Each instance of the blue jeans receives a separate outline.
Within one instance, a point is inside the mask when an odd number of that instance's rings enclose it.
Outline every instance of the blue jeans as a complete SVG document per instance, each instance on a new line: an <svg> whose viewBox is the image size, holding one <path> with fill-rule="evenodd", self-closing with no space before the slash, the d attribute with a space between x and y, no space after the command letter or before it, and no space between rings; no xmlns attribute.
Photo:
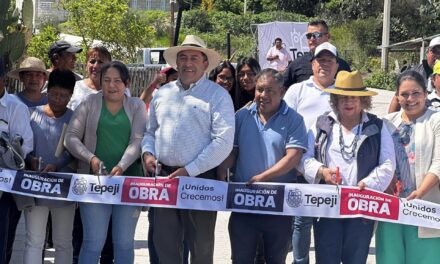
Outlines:
<svg viewBox="0 0 440 264"><path fill-rule="evenodd" d="M294 259L293 264L309 264L309 253L311 241L311 228L313 224L313 217L295 216L293 222L293 232L292 239L293 255Z"/></svg>
<svg viewBox="0 0 440 264"><path fill-rule="evenodd" d="M292 234L291 226L292 220L292 216L287 216L238 213L232 212L230 217L228 226L230 237L233 264L241 264L254 263L257 250L257 245L262 239L264 246L264 257L267 264L284 264L290 245Z"/></svg>
<svg viewBox="0 0 440 264"><path fill-rule="evenodd" d="M80 207L81 218L83 223L83 242L80 253L79 260L79 264L98 263L101 252L106 240L108 227L110 219L112 219L112 232L115 264L129 264L134 262L134 237L136 226L140 212L140 207L135 206L117 205L82 203Z"/></svg>
<svg viewBox="0 0 440 264"><path fill-rule="evenodd" d="M316 263L319 264L323 263L328 264L340 264L341 262L345 264L364 264L366 263L369 251L369 247L373 233L374 225L374 221L362 218L344 219L318 218L314 223L314 231L316 254Z"/></svg>

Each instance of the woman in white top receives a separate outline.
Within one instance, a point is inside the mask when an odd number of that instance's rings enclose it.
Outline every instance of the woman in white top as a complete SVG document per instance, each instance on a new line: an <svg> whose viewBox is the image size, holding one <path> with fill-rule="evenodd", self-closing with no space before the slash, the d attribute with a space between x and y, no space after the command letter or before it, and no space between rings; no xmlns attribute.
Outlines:
<svg viewBox="0 0 440 264"><path fill-rule="evenodd" d="M68 106L70 109L75 110L81 102L87 98L91 94L97 93L101 90L100 75L102 65L111 61L112 60L111 55L105 47L101 46L97 46L92 48L87 52L86 57L87 62L86 67L88 78L83 80L77 81L74 90L74 92Z"/></svg>

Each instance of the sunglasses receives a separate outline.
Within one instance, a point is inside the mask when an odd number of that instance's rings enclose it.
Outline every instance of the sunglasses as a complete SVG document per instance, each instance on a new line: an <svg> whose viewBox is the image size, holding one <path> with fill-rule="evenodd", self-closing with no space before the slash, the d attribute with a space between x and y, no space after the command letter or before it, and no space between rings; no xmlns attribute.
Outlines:
<svg viewBox="0 0 440 264"><path fill-rule="evenodd" d="M307 33L306 36L307 39L318 39L327 34L329 33L326 32L315 32L311 33Z"/></svg>
<svg viewBox="0 0 440 264"><path fill-rule="evenodd" d="M412 128L412 124L402 124L402 125L399 132L399 136L400 142L404 145L410 144L409 143L411 138Z"/></svg>

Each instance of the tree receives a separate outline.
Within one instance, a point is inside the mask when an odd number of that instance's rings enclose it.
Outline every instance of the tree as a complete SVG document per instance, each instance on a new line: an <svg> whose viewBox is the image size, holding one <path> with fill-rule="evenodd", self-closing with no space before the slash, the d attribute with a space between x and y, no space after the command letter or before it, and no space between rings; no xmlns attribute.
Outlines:
<svg viewBox="0 0 440 264"><path fill-rule="evenodd" d="M46 67L49 67L51 64L47 54L49 47L51 44L59 39L59 33L55 27L51 25L46 25L40 29L40 34L33 36L27 48L27 56L31 56L39 58L45 62Z"/></svg>
<svg viewBox="0 0 440 264"><path fill-rule="evenodd" d="M101 40L111 51L114 58L128 62L135 61L137 47L143 47L150 46L154 37L154 29L138 16L129 10L128 5L128 0L60 0L61 7L68 12L68 19L65 25L75 34L81 36L83 40L83 46L88 49L94 40Z"/></svg>

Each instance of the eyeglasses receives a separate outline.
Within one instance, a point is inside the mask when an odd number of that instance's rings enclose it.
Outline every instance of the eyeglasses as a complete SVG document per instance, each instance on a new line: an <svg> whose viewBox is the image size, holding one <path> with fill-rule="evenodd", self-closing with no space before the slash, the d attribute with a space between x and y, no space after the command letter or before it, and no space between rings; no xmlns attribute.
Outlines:
<svg viewBox="0 0 440 264"><path fill-rule="evenodd" d="M318 39L327 34L329 33L325 32L314 32L312 33L308 33L306 34L306 38L309 39L313 38L314 39Z"/></svg>
<svg viewBox="0 0 440 264"><path fill-rule="evenodd" d="M433 47L432 49L431 47L431 51L434 55L439 56L440 56L440 48L436 47Z"/></svg>
<svg viewBox="0 0 440 264"><path fill-rule="evenodd" d="M399 136L400 142L404 145L410 144L409 143L411 138L412 130L412 123L405 123L400 126Z"/></svg>
<svg viewBox="0 0 440 264"><path fill-rule="evenodd" d="M235 79L231 76L217 75L217 79L221 80L222 81L229 82L233 82L234 80Z"/></svg>

